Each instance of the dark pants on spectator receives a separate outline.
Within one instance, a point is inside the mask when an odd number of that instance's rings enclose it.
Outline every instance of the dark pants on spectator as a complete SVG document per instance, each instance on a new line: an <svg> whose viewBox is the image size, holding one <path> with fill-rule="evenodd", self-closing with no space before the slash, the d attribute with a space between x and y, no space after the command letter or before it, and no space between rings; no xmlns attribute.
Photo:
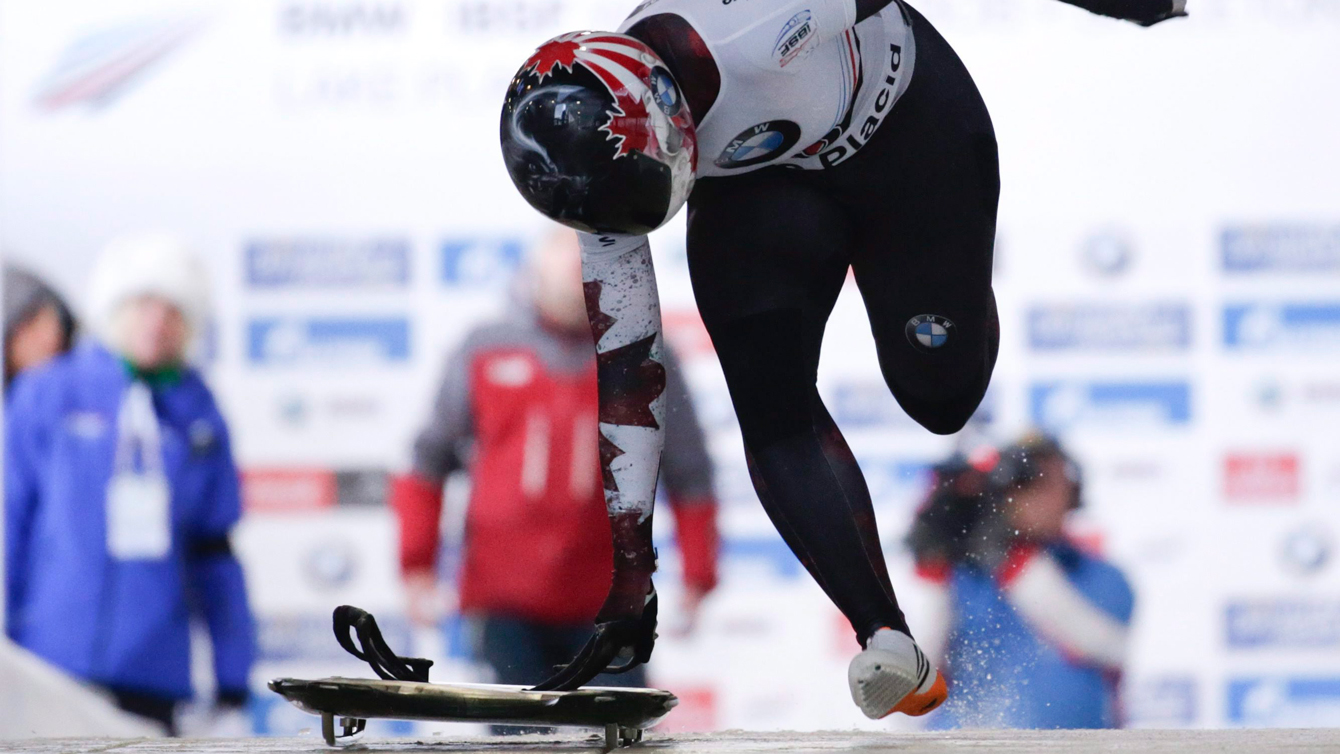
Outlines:
<svg viewBox="0 0 1340 754"><path fill-rule="evenodd" d="M112 688L105 689L111 693L117 706L124 711L161 725L166 736L178 736L175 715L177 700L160 697L143 693Z"/></svg>
<svg viewBox="0 0 1340 754"><path fill-rule="evenodd" d="M507 616L485 616L480 620L476 657L494 669L496 683L532 686L553 674L557 666L570 662L580 651L592 634L593 624L548 624ZM646 687L647 683L645 665L624 674L600 674L588 686ZM493 725L492 732L496 735L511 735L535 733L550 733L554 729L542 727Z"/></svg>

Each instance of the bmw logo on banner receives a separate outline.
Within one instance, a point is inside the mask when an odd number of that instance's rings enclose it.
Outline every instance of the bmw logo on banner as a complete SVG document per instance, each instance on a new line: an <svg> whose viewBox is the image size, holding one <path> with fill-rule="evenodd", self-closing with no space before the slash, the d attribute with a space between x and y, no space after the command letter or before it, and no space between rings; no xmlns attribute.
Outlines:
<svg viewBox="0 0 1340 754"><path fill-rule="evenodd" d="M728 169L744 168L763 163L784 156L799 141L801 130L796 123L784 120L777 120L758 124L747 129L731 140L715 162L717 167Z"/></svg>
<svg viewBox="0 0 1340 754"><path fill-rule="evenodd" d="M916 315L908 321L905 327L905 334L910 344L919 351L928 352L938 349L948 342L952 331L955 326L953 322L946 317L930 314Z"/></svg>

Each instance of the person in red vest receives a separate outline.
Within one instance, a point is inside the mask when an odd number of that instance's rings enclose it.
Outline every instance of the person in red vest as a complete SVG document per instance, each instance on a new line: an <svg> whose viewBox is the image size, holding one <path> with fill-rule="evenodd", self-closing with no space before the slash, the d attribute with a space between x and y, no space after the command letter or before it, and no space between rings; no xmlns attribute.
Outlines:
<svg viewBox="0 0 1340 754"><path fill-rule="evenodd" d="M602 486L597 427L596 352L587 320L576 234L561 228L546 238L532 257L523 312L475 328L449 360L430 418L414 444L413 471L394 480L391 499L400 521L402 570L409 594L411 619L430 624L438 595L436 569L444 479L456 470L467 469L472 479L459 588L460 610L479 622L478 657L495 670L498 683L532 685L552 674L554 666L569 661L589 638L594 619L609 591L613 553ZM688 626L702 599L716 584L717 527L711 463L681 371L673 357L667 360L666 447L660 475L676 520L676 537L682 560ZM625 674L599 677L596 684L646 686L645 673L639 668Z"/></svg>

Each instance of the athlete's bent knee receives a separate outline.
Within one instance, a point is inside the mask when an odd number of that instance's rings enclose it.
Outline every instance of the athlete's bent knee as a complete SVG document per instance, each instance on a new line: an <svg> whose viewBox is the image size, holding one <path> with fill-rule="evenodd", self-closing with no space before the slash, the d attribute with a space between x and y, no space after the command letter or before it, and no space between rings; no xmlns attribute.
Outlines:
<svg viewBox="0 0 1340 754"><path fill-rule="evenodd" d="M899 403L908 415L929 431L938 435L948 435L958 432L966 425L978 408L984 396L986 385L985 379L980 387L962 395L946 400L927 400L905 395L897 396Z"/></svg>
<svg viewBox="0 0 1340 754"><path fill-rule="evenodd" d="M908 370L905 363L900 370L894 355L890 360L881 359L881 365L887 384L902 408L916 421L932 433L943 435L952 434L962 429L980 406L990 382L999 348L999 326L992 295L991 307L983 328L985 338L977 359L953 362L926 371Z"/></svg>

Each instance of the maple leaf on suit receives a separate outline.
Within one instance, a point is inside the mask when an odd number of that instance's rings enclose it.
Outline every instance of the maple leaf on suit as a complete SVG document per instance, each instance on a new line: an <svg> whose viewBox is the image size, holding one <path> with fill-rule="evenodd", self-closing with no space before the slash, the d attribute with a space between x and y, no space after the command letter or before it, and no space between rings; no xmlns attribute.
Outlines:
<svg viewBox="0 0 1340 754"><path fill-rule="evenodd" d="M583 283L586 310L597 346L606 332L612 327L616 319L603 312L600 307L600 297L603 291L603 281L591 281Z"/></svg>
<svg viewBox="0 0 1340 754"><path fill-rule="evenodd" d="M657 337L653 334L635 342L597 354L597 370L600 395L599 408L599 422L609 424L656 428L660 427L651 409L651 405L664 391L666 383L666 367L650 358L650 351Z"/></svg>

